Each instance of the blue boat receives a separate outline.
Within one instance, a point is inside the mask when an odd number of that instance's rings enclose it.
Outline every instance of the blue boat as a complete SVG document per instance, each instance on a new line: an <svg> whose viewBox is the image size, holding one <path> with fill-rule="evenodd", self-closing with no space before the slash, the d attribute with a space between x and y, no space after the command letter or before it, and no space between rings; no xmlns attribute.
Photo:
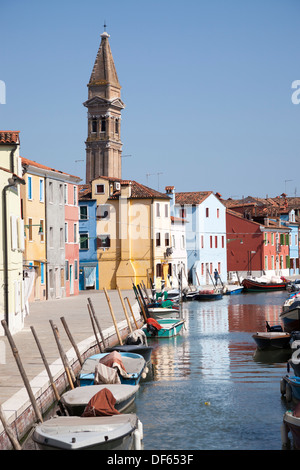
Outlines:
<svg viewBox="0 0 300 470"><path fill-rule="evenodd" d="M117 374L119 379L118 383L130 385L138 385L142 377L147 371L146 362L143 356L133 353L117 352L121 357L122 363L126 372L125 374ZM104 358L108 359L107 355L116 353L116 351L109 353L101 353L91 356L85 360L78 377L78 384L81 386L85 386L94 385L98 383L95 379L95 372L96 368ZM117 383L115 382L100 382L103 383ZM114 373L116 369L112 368ZM110 367L106 368L110 370Z"/></svg>
<svg viewBox="0 0 300 470"><path fill-rule="evenodd" d="M296 376L291 376L287 375L282 378L280 385L281 392L282 393L280 394L285 395L287 401L290 402L293 400L298 401L300 400L300 377Z"/></svg>
<svg viewBox="0 0 300 470"><path fill-rule="evenodd" d="M142 328L145 333L147 337L169 338L178 335L184 324L184 320L180 319L169 318L159 319L147 318L147 324Z"/></svg>
<svg viewBox="0 0 300 470"><path fill-rule="evenodd" d="M241 294L243 292L244 288L243 286L229 285L227 285L225 290L224 293L226 295L232 295Z"/></svg>

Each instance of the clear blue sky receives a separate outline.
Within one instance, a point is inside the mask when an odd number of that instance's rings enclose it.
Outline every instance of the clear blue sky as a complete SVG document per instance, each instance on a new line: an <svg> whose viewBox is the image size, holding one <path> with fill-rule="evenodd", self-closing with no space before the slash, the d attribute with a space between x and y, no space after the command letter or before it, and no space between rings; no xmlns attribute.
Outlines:
<svg viewBox="0 0 300 470"><path fill-rule="evenodd" d="M0 42L1 46L0 80L6 83L6 104L0 104L0 129L21 130L21 154L25 157L85 179L85 163L75 160L85 160L85 141L87 134L86 108L82 104L87 98L87 85L99 45L105 21L126 107L122 115L123 154L132 156L123 159L123 178L136 180L162 191L166 185L174 185L177 191L210 190L221 193L223 197L275 196L285 192L290 196L300 194L299 166L300 130L300 106L292 103L292 82L300 79L299 55L300 33L300 0L153 0L149 2L138 0L64 0L47 2L38 0L0 0L1 12Z"/></svg>

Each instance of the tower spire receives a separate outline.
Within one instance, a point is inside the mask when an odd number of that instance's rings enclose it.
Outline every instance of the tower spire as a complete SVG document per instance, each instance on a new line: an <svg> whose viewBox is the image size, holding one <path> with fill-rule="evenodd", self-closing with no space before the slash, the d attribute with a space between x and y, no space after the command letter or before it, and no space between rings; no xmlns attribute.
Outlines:
<svg viewBox="0 0 300 470"><path fill-rule="evenodd" d="M121 111L125 106L121 99L121 88L115 66L109 42L109 35L106 31L106 22L104 22L104 31L101 35L101 41L93 68L88 85L88 99L84 104L88 109L88 137L86 143L86 181L87 183L99 176L105 176L121 178L121 155L122 151L121 132Z"/></svg>

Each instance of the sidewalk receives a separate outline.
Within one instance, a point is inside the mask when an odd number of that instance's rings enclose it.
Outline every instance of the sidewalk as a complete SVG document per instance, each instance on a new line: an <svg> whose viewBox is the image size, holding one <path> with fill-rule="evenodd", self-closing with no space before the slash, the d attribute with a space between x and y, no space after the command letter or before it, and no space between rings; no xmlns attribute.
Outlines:
<svg viewBox="0 0 300 470"><path fill-rule="evenodd" d="M59 336L63 349L66 354L72 350L72 356L76 356L74 350L61 321L61 317L64 317L71 334L77 345L81 344L83 349L88 349L90 345L95 343L95 338L87 306L87 298L91 298L98 321L105 337L115 334L115 327L105 295L103 291L83 291L77 296L42 302L30 303L29 315L25 318L25 325L22 331L12 336L27 377L32 388L39 375L39 387L42 388L41 379L44 383L49 382L48 376L30 327L33 326L49 365L56 363L56 368L63 372L63 368L55 338L49 320L52 320L59 330ZM19 409L24 408L24 401L28 402L28 395L14 356L6 336L1 336L0 341L1 348L0 361L0 402L7 419L11 423L19 413ZM108 291L111 304L119 328L127 328L127 323L119 295L117 291ZM121 291L123 300L127 296L133 309L136 320L140 319L139 311L133 290ZM125 302L127 312L130 313L127 302ZM135 326L131 314L130 316L134 330ZM3 429L0 421L0 435Z"/></svg>

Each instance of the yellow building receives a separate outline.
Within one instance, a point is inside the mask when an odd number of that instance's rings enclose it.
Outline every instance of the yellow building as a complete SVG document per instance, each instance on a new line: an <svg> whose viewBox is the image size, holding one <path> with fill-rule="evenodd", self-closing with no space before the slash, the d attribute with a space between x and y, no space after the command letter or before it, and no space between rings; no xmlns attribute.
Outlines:
<svg viewBox="0 0 300 470"><path fill-rule="evenodd" d="M24 185L25 181L22 177L22 170L21 161L19 155L19 131L0 131L0 178L1 196L0 223L2 234L0 238L0 284L2 286L0 297L0 319L5 320L11 333L13 334L21 330L24 326L26 295L23 277L24 226L21 216L20 191L20 186ZM0 334L4 333L1 325Z"/></svg>
<svg viewBox="0 0 300 470"><path fill-rule="evenodd" d="M21 188L21 197L22 217L24 221L25 246L24 257L24 272L29 284L29 302L36 300L46 300L46 230L45 195L45 178L39 168L38 164L32 162L26 158L22 158L22 164L25 170L24 177L26 185Z"/></svg>
<svg viewBox="0 0 300 470"><path fill-rule="evenodd" d="M170 200L168 196L134 181L123 180L107 177L100 177L93 180L90 184L90 198L96 200L97 208L96 217L97 231L96 244L99 273L99 288L115 289L118 285L119 289L132 289L132 283L138 284L142 281L150 288L150 278L153 282L156 277L161 278L163 271L162 265L167 261L167 249L170 245Z"/></svg>

